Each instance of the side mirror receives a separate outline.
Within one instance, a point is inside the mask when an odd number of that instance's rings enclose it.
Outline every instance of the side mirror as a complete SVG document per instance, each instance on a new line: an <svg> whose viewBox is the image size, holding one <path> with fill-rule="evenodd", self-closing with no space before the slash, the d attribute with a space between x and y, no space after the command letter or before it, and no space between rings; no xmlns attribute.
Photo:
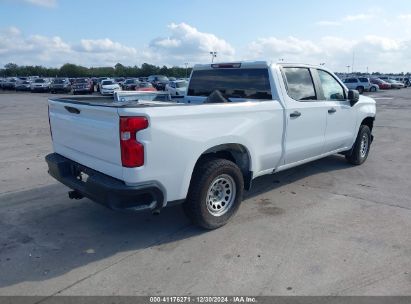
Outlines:
<svg viewBox="0 0 411 304"><path fill-rule="evenodd" d="M353 106L359 101L360 95L358 91L356 90L349 90L348 95L348 99L350 102L351 106Z"/></svg>

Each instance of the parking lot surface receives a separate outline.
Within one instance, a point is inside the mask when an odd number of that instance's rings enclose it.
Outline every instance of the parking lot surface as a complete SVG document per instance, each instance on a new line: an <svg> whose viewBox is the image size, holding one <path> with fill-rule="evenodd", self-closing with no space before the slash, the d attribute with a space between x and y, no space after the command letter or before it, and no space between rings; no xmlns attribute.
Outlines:
<svg viewBox="0 0 411 304"><path fill-rule="evenodd" d="M110 211L86 199L77 201L68 199L67 188L48 176L44 156L52 151L47 114L47 94L0 93L0 295L239 295L411 295L411 89L375 93L378 111L374 131L375 139L367 162L361 167L350 166L342 156L334 156L274 175L257 179L253 184L253 190L247 193L239 212L227 226L209 233L190 224L179 207L166 209L158 216Z"/></svg>

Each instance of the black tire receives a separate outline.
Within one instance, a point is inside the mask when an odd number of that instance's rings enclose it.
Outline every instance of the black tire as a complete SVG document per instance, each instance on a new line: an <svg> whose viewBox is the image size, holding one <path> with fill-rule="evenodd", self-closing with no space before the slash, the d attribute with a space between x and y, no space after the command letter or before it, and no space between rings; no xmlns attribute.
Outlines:
<svg viewBox="0 0 411 304"><path fill-rule="evenodd" d="M365 125L361 125L360 129L353 147L351 151L346 156L346 160L350 163L354 165L359 165L363 164L366 160L369 154L372 139L371 132L369 127ZM364 148L362 144L364 139L365 142L366 140L365 146L366 144L366 151L364 151Z"/></svg>
<svg viewBox="0 0 411 304"><path fill-rule="evenodd" d="M371 87L370 90L370 92L376 92L377 90L375 87Z"/></svg>
<svg viewBox="0 0 411 304"><path fill-rule="evenodd" d="M360 86L355 89L360 93L358 94L363 94L364 92L364 87Z"/></svg>
<svg viewBox="0 0 411 304"><path fill-rule="evenodd" d="M197 165L194 171L189 189L187 198L183 206L185 214L189 217L194 224L209 230L216 229L226 224L229 220L237 211L241 203L244 189L244 182L242 173L239 167L234 163L228 160L222 159L210 158L203 161ZM216 202L215 205L210 201L212 196L208 197L209 191L213 185L217 185L220 189L215 192L222 194L222 202ZM235 192L234 187L230 188L228 183L235 184ZM231 188L235 196L229 196ZM216 212L225 212L217 216ZM226 192L220 192L222 190Z"/></svg>

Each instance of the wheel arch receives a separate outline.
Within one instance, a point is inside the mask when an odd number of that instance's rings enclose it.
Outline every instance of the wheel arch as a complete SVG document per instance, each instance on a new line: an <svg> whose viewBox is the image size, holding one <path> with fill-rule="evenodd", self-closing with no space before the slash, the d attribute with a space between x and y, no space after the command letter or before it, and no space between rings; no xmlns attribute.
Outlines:
<svg viewBox="0 0 411 304"><path fill-rule="evenodd" d="M228 160L234 162L240 169L243 175L244 181L244 187L247 191L251 188L253 173L251 170L251 155L248 149L244 145L236 143L231 143L227 144L222 144L209 148L200 155L195 164L193 174L198 164L205 159L210 158L219 158ZM193 177L191 175L190 184Z"/></svg>
<svg viewBox="0 0 411 304"><path fill-rule="evenodd" d="M363 125L365 125L369 127L371 132L373 129L375 118L376 117L367 116L369 117L364 118L361 123L360 126Z"/></svg>

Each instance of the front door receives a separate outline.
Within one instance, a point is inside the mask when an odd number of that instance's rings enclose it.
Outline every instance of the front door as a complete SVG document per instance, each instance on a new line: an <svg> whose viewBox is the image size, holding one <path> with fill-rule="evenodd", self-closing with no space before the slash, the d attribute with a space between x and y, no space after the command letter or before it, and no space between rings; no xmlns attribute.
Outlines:
<svg viewBox="0 0 411 304"><path fill-rule="evenodd" d="M287 96L285 96L287 107L287 130L285 144L285 165L287 165L312 158L322 154L324 149L324 145L327 113L327 104L318 100L318 94L315 88L311 69L303 67L283 67L282 69L287 89Z"/></svg>

